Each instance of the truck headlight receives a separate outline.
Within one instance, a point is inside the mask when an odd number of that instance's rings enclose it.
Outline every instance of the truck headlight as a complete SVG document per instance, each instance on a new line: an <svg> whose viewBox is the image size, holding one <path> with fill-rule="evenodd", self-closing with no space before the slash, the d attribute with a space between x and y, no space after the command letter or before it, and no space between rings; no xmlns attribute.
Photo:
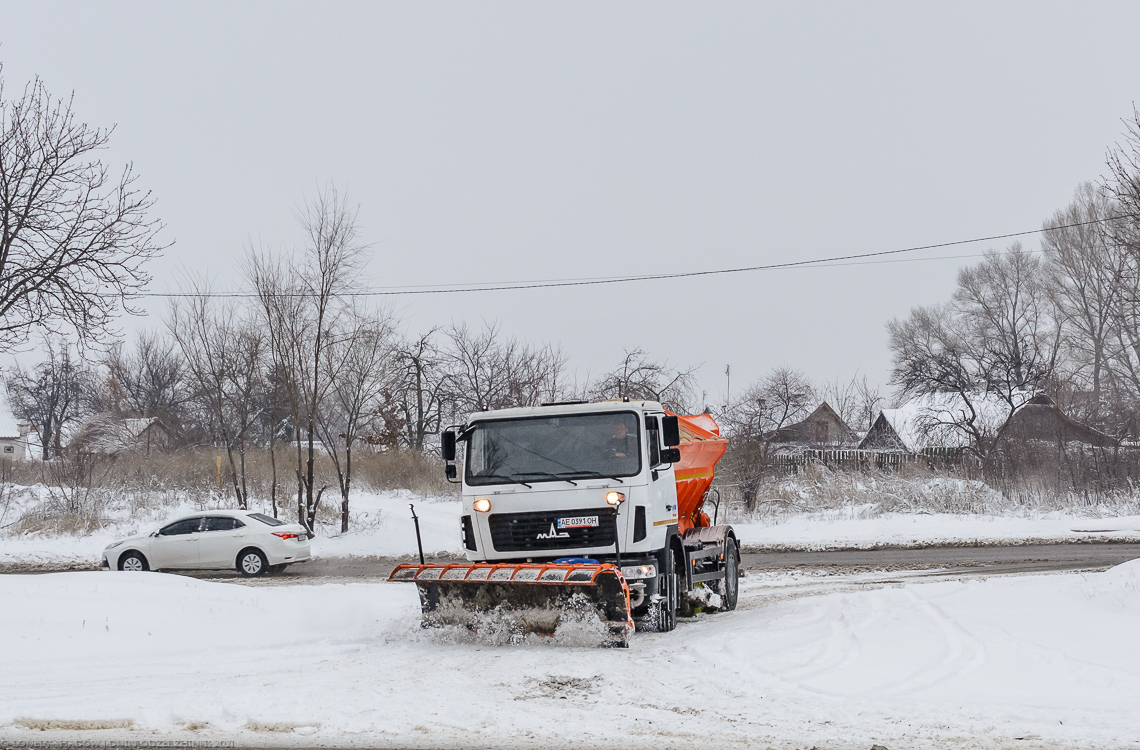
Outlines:
<svg viewBox="0 0 1140 750"><path fill-rule="evenodd" d="M631 580L651 578L655 578L657 574L655 565L650 564L648 565L625 566L621 568L622 575L627 579Z"/></svg>
<svg viewBox="0 0 1140 750"><path fill-rule="evenodd" d="M491 508L491 504L488 498L479 498L474 501L473 506L474 510L481 512L488 512Z"/></svg>
<svg viewBox="0 0 1140 750"><path fill-rule="evenodd" d="M623 493L616 491L611 491L606 494L606 502L611 505L616 506L625 501L626 497Z"/></svg>

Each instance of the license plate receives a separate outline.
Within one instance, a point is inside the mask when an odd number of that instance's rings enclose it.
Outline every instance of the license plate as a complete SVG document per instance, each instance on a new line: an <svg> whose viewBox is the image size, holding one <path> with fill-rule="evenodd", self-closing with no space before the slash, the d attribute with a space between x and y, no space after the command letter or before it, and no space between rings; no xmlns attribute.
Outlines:
<svg viewBox="0 0 1140 750"><path fill-rule="evenodd" d="M595 527L599 526L598 516L578 516L574 517L557 518L557 528L562 529Z"/></svg>

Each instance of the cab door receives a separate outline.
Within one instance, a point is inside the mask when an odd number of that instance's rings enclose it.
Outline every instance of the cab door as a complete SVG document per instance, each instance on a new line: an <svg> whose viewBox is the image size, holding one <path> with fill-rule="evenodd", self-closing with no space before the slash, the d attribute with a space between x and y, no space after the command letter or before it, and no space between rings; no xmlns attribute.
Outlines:
<svg viewBox="0 0 1140 750"><path fill-rule="evenodd" d="M677 509L676 486L672 464L662 462L661 454L664 447L660 430L661 419L666 415L662 413L649 416L646 421L647 453L650 470L649 493L650 503L647 516L647 534L653 537L653 530L677 523Z"/></svg>

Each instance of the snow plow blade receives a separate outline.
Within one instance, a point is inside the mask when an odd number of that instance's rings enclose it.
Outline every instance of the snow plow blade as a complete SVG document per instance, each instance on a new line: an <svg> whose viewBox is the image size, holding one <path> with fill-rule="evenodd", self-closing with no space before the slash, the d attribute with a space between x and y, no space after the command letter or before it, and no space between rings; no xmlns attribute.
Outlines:
<svg viewBox="0 0 1140 750"><path fill-rule="evenodd" d="M402 564L394 569L388 580L394 582L412 582L417 585L422 612L422 627L460 626L475 632L485 631L505 634L512 639L520 639L531 633L554 636L560 627L583 626L599 634L602 646L626 647L634 626L630 610L628 586L619 569L609 564Z"/></svg>

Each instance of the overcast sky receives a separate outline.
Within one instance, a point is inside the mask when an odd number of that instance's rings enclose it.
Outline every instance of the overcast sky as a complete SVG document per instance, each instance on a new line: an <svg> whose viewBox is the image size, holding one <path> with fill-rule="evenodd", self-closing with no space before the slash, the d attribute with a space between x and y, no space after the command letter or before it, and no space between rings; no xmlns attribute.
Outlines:
<svg viewBox="0 0 1140 750"><path fill-rule="evenodd" d="M175 244L152 268L156 292L176 288L179 269L210 273L222 288L240 288L239 260L249 243L285 247L301 241L293 212L320 185L332 181L359 205L364 238L374 246L367 279L376 287L684 272L888 250L1037 228L1085 180L1096 179L1140 92L1140 3L450 3L195 3L0 3L0 54L9 98L36 75L58 96L75 91L75 110L90 124L117 125L108 161L132 160ZM951 294L957 267L974 259L951 259L791 270L595 287L391 298L410 331L459 320L498 320L506 334L560 344L581 376L611 367L625 348L639 347L679 365L698 364L710 404L723 398L725 364L732 364L734 390L778 364L802 368L819 381L861 372L885 385L890 373L884 322ZM984 244L923 253L919 257L980 254ZM126 326L160 326L166 303L154 300L150 317Z"/></svg>

